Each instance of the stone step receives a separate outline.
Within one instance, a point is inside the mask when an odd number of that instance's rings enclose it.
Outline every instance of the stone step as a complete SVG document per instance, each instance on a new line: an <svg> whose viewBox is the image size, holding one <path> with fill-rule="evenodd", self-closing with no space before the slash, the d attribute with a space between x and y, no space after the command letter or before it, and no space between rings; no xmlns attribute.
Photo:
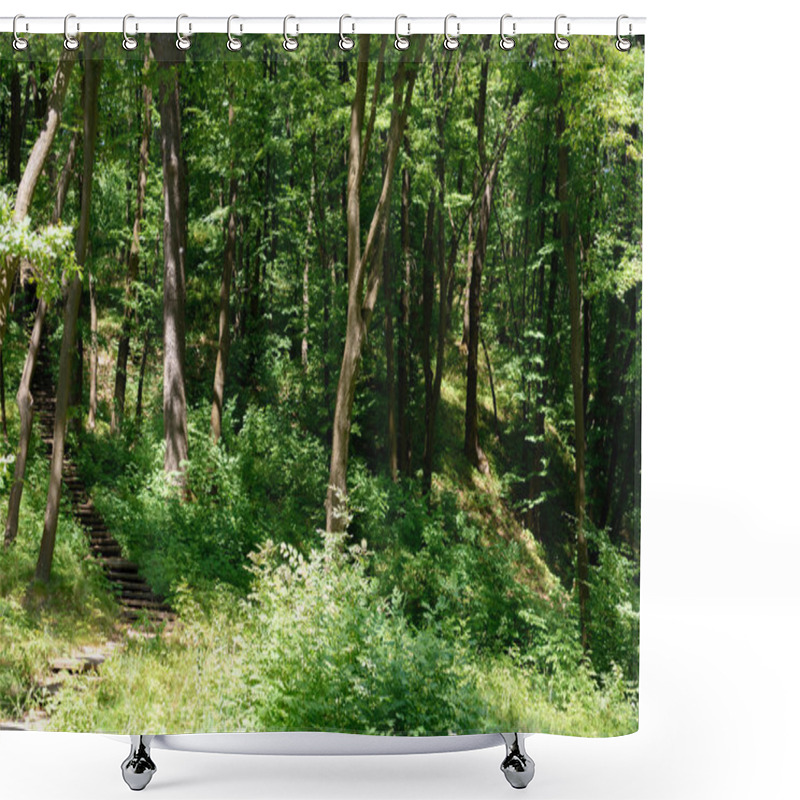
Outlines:
<svg viewBox="0 0 800 800"><path fill-rule="evenodd" d="M77 657L67 658L60 658L53 660L50 664L51 672L55 673L64 672L71 674L79 674L96 668L105 661L105 657L98 653L96 654L82 654Z"/></svg>
<svg viewBox="0 0 800 800"><path fill-rule="evenodd" d="M128 598L123 601L122 605L129 608L144 608L159 611L170 611L170 608L164 603L160 601L137 598Z"/></svg>
<svg viewBox="0 0 800 800"><path fill-rule="evenodd" d="M119 542L109 537L89 537L89 546L93 548L107 548L111 547L116 548L120 548Z"/></svg>
<svg viewBox="0 0 800 800"><path fill-rule="evenodd" d="M107 570L106 573L108 580L114 583L125 585L135 584L140 585L146 585L146 580L141 576L134 573L120 572L116 570Z"/></svg>
<svg viewBox="0 0 800 800"><path fill-rule="evenodd" d="M150 600L154 602L163 602L163 599L157 597L150 588L143 585L137 585L137 587L130 586L121 588L117 593L118 596L122 598Z"/></svg>
<svg viewBox="0 0 800 800"><path fill-rule="evenodd" d="M126 619L132 621L147 618L154 621L171 621L175 619L175 612L167 611L159 611L151 609L135 609L122 607L121 616Z"/></svg>
<svg viewBox="0 0 800 800"><path fill-rule="evenodd" d="M75 515L77 519L82 525L86 529L90 531L95 531L99 533L107 533L107 529L104 522L98 519L82 517L78 515Z"/></svg>
<svg viewBox="0 0 800 800"><path fill-rule="evenodd" d="M89 545L89 549L96 555L105 556L108 558L122 558L122 548L118 546L115 547L113 544L99 544L97 545Z"/></svg>
<svg viewBox="0 0 800 800"><path fill-rule="evenodd" d="M102 560L107 569L123 573L138 573L138 567L135 563L123 558L108 558Z"/></svg>
<svg viewBox="0 0 800 800"><path fill-rule="evenodd" d="M91 544L103 545L104 544L117 545L119 544L116 539L115 539L109 535L100 533L92 533L89 538Z"/></svg>

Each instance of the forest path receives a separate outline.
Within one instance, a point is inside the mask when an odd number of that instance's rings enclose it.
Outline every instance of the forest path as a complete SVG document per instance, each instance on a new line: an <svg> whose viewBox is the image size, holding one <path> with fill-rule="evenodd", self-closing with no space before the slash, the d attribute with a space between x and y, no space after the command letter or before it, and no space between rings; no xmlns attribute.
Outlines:
<svg viewBox="0 0 800 800"><path fill-rule="evenodd" d="M95 507L68 451L64 451L63 484L71 500L74 516L88 537L92 555L101 562L108 580L111 584L121 609L121 615L125 620L134 621L140 619L143 614L151 620L169 622L174 619L174 612L162 598L156 595L144 577L140 575L137 564L124 558L120 544L108 530L102 517ZM31 390L48 455L52 455L53 431L55 416L55 393L49 371L44 363L39 363L33 375ZM43 345L40 351L44 357L45 349Z"/></svg>
<svg viewBox="0 0 800 800"><path fill-rule="evenodd" d="M63 484L72 502L73 514L88 537L92 556L100 561L120 607L121 622L113 638L79 648L65 657L53 659L50 663L50 672L38 682L39 707L30 709L19 720L0 720L0 730L46 730L49 722L46 700L60 690L67 676L81 674L91 683L100 682L103 676L98 671L103 662L118 649L124 649L128 640L156 635L151 628L158 625L165 634L170 630L176 616L168 604L154 592L144 577L139 574L137 564L124 558L120 544L108 530L102 517L96 509L74 464L65 451L63 470ZM46 364L39 362L33 376L31 390L39 424L49 457L52 453L55 412L55 393ZM43 345L40 352L44 358L46 349ZM141 622L154 624L136 625Z"/></svg>

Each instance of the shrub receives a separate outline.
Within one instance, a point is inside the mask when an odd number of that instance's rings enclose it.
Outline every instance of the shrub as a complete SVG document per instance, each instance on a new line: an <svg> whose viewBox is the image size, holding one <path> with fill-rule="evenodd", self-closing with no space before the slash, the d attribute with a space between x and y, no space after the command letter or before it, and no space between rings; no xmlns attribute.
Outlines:
<svg viewBox="0 0 800 800"><path fill-rule="evenodd" d="M382 599L377 581L366 574L367 552L359 546L344 548L344 535L322 534L322 543L307 559L290 545L269 543L253 555L255 581L251 596L252 610L245 670L255 729L329 730L407 735L464 732L476 729L484 713L467 668L467 652L462 644L440 640L430 628L415 629L401 614L399 593Z"/></svg>
<svg viewBox="0 0 800 800"><path fill-rule="evenodd" d="M510 646L525 647L529 644L531 631L524 614L537 597L519 578L521 555L518 543L493 536L494 531L482 529L459 504L455 493L442 490L433 498L420 496L413 482L393 483L389 478L368 476L367 471L356 469L351 496L353 519L350 529L354 539L363 538L377 553L369 568L379 578L382 593L389 594L395 586L401 592L404 611L415 624L434 623L443 635L468 635L474 646L502 652Z"/></svg>
<svg viewBox="0 0 800 800"><path fill-rule="evenodd" d="M615 665L619 666L627 680L638 680L639 648L639 626L638 593L635 581L637 568L632 558L612 544L606 531L588 525L586 533L589 546L596 554L596 563L589 566L589 634L593 665L599 673L610 673Z"/></svg>

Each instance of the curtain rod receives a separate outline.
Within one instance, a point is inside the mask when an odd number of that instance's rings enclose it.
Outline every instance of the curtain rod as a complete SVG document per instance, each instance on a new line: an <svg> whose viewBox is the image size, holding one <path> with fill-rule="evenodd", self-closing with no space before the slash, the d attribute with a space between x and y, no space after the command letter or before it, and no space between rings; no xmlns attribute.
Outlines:
<svg viewBox="0 0 800 800"><path fill-rule="evenodd" d="M283 34L288 20L288 32L292 34L356 34L360 33L395 34L396 30L403 36L418 34L445 34L445 21L444 17L360 17L345 15L341 17L236 17L230 31L236 35L257 34ZM18 16L16 26L16 34L64 34L66 24L70 35L82 33L123 32L123 17L90 17L68 14L68 21L63 17ZM197 33L228 33L229 18L182 15L178 18L129 15L126 25L127 33L175 33L179 24L181 34L187 37ZM558 28L561 35L617 35L617 17L574 17L559 15ZM460 17L450 14L446 29L451 35L468 34L500 34L501 17ZM503 30L507 36L554 33L555 17L517 17L505 15ZM624 36L645 34L646 17L624 17L621 32ZM0 32L14 32L14 17L0 17Z"/></svg>

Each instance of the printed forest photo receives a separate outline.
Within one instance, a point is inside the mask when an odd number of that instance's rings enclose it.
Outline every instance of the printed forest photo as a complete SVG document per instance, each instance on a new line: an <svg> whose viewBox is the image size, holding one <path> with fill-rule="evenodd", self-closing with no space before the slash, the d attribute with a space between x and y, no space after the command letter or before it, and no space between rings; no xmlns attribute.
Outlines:
<svg viewBox="0 0 800 800"><path fill-rule="evenodd" d="M516 731L615 737L638 729L642 292L643 37L621 52L612 37L576 36L559 52L550 36L518 36L513 50L500 49L497 36L465 36L448 52L439 37L417 35L402 52L390 36L359 34L352 52L340 51L336 37L306 35L287 53L279 36L248 36L239 52L228 52L224 35L200 34L181 52L173 34L140 34L136 50L124 51L118 34L82 34L74 52L57 35L31 37L29 50L0 52L0 523L0 728L122 733L321 731L418 736Z"/></svg>

